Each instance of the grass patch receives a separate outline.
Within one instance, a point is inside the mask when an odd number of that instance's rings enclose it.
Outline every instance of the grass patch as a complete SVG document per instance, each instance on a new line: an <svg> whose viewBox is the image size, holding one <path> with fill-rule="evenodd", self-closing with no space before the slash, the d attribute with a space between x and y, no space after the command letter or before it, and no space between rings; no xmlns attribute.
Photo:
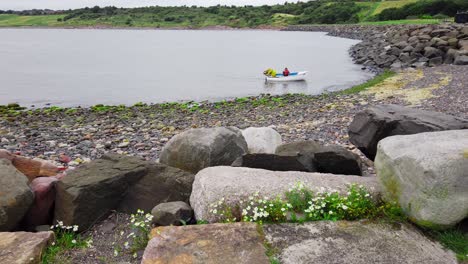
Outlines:
<svg viewBox="0 0 468 264"><path fill-rule="evenodd" d="M396 203L385 203L378 199L374 199L364 186L350 185L347 194L343 195L335 190L322 190L318 192L314 192L306 188L302 183L298 183L286 192L283 198L278 196L274 198L264 197L259 197L258 193L252 195L247 198L238 200L235 204L226 202L224 198L210 205L210 212L215 218L216 222L223 222L227 223L241 221L245 222L268 223L299 222L327 220L335 221L342 220L375 219L382 219L394 221L405 221L406 217Z"/></svg>
<svg viewBox="0 0 468 264"><path fill-rule="evenodd" d="M434 231L430 233L433 238L437 240L445 247L455 252L459 261L468 261L468 234L467 234L455 229L450 230L440 231Z"/></svg>
<svg viewBox="0 0 468 264"><path fill-rule="evenodd" d="M378 2L377 8L373 11L372 15L377 15L383 11L384 10L390 8L399 8L411 3L417 2L419 0L399 0L395 1L386 1Z"/></svg>
<svg viewBox="0 0 468 264"><path fill-rule="evenodd" d="M64 226L63 222L59 221L57 225L52 226L51 229L54 232L56 240L51 245L47 247L42 257L41 264L61 263L65 260L58 260L58 256L62 253L68 250L76 248L86 248L92 246L92 240L88 239L82 239L78 233L78 226Z"/></svg>
<svg viewBox="0 0 468 264"><path fill-rule="evenodd" d="M396 75L396 73L392 71L388 70L385 70L384 72L378 75L364 83L345 90L340 92L342 94L351 94L358 93L378 84L383 82L385 80Z"/></svg>

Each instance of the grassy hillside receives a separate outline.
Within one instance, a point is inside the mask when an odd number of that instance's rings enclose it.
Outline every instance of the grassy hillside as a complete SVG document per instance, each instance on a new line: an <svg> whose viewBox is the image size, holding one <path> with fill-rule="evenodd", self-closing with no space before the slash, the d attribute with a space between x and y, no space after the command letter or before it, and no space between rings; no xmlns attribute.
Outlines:
<svg viewBox="0 0 468 264"><path fill-rule="evenodd" d="M288 3L283 5L252 7L254 6L238 7L217 6L205 8L201 7L158 7L136 8L131 9L110 7L103 8L95 7L68 11L62 15L36 15L32 16L8 14L0 14L0 27L29 26L42 26L61 27L74 26L79 27L86 26L131 27L186 27L199 28L217 25L235 27L283 26L294 24L325 24L348 23L383 24L438 23L437 19L415 19L417 16L410 20L406 20L384 21L374 22L384 10L394 10L415 2L428 0L395 0L397 1L365 2L322 2L313 1L302 3ZM442 0L446 1L459 1L457 0Z"/></svg>
<svg viewBox="0 0 468 264"><path fill-rule="evenodd" d="M419 0L398 0L394 1L387 1L377 2L377 7L374 9L372 14L370 15L377 15L383 11L384 10L390 8L398 8L402 7L407 4L416 2Z"/></svg>

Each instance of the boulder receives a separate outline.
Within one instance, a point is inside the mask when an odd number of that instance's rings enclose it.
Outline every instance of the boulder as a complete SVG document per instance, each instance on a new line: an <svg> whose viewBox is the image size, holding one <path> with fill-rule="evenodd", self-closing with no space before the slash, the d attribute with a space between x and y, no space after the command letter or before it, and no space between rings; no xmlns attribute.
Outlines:
<svg viewBox="0 0 468 264"><path fill-rule="evenodd" d="M378 105L357 113L349 127L349 140L355 145L369 158L374 160L377 149L377 143L382 139L389 136L398 135L406 135L424 132L448 130L461 129L468 128L468 120L463 119L441 113L416 109L395 105Z"/></svg>
<svg viewBox="0 0 468 264"><path fill-rule="evenodd" d="M245 264L255 263L256 264L266 264L270 263L265 251L261 234L257 230L257 224L253 223L236 223L232 224L222 224L198 225L175 227L158 227L151 232L151 239L148 244L143 255L142 264L161 263L204 263Z"/></svg>
<svg viewBox="0 0 468 264"><path fill-rule="evenodd" d="M456 57L460 56L460 52L458 50L454 49L449 49L446 54L445 63L450 64L454 62L455 58L458 58Z"/></svg>
<svg viewBox="0 0 468 264"><path fill-rule="evenodd" d="M316 171L315 164L310 160L301 156L283 156L271 154L247 154L235 160L231 166L236 167L244 167L264 169L268 170L277 171L305 171L314 172Z"/></svg>
<svg viewBox="0 0 468 264"><path fill-rule="evenodd" d="M460 50L463 51L468 51L468 39L461 39L463 40L459 40L458 45Z"/></svg>
<svg viewBox="0 0 468 264"><path fill-rule="evenodd" d="M444 52L436 48L432 47L425 47L424 50L424 56L430 59L431 58L438 57L442 57L444 56Z"/></svg>
<svg viewBox="0 0 468 264"><path fill-rule="evenodd" d="M153 223L162 226L167 226L172 225L176 226L191 223L194 218L193 215L193 211L191 207L185 202L179 201L172 202L164 203L159 204L152 209L151 213L153 216Z"/></svg>
<svg viewBox="0 0 468 264"><path fill-rule="evenodd" d="M315 141L300 141L296 142L284 144L276 148L276 154L284 156L298 156L303 158L301 160L304 165L308 159L314 168L315 167L317 172L326 173L353 175L362 175L361 165L361 161L358 155L351 152L341 146L333 145L322 145Z"/></svg>
<svg viewBox="0 0 468 264"><path fill-rule="evenodd" d="M194 175L188 172L162 164L150 164L147 165L147 173L128 189L126 194L123 198L117 210L121 212L130 213L134 213L139 209L149 212L154 206L163 203L175 201L181 201L188 202L191 192L194 179Z"/></svg>
<svg viewBox="0 0 468 264"><path fill-rule="evenodd" d="M40 177L36 178L31 182L30 186L34 193L34 203L30 208L25 216L22 224L26 230L33 230L37 226L44 225L48 225L52 224L55 199L56 195L56 183L59 179L53 176L51 177Z"/></svg>
<svg viewBox="0 0 468 264"><path fill-rule="evenodd" d="M454 47L456 48L458 45L458 39L456 38L451 38L447 40L449 41L448 42L449 46Z"/></svg>
<svg viewBox="0 0 468 264"><path fill-rule="evenodd" d="M282 144L281 135L273 129L268 127L260 127L258 128L254 127L250 127L241 131L247 143L248 147L248 153L263 153L274 154L276 147Z"/></svg>
<svg viewBox="0 0 468 264"><path fill-rule="evenodd" d="M444 61L442 57L433 57L435 58L431 58L429 61L429 66L434 66L441 65Z"/></svg>
<svg viewBox="0 0 468 264"><path fill-rule="evenodd" d="M449 131L422 133L416 135L394 136L380 141L375 162L376 171L385 199L393 201L397 201L413 222L424 227L433 228L444 228L453 226L468 216L468 130L453 130Z"/></svg>
<svg viewBox="0 0 468 264"><path fill-rule="evenodd" d="M146 163L138 158L132 157L107 154L102 157L102 159L95 160L80 167L67 174L57 185L57 191L55 211L55 220L60 220L66 225L78 225L81 231L87 229L95 223L108 215L112 210L117 208L122 200L126 195L129 188L147 173Z"/></svg>
<svg viewBox="0 0 468 264"><path fill-rule="evenodd" d="M336 190L344 194L348 191L348 186L353 183L364 186L376 197L378 197L378 187L377 180L373 177L348 176L328 174L314 173L291 171L285 172L271 171L259 169L228 167L220 166L205 169L196 174L192 192L190 199L190 203L195 213L196 220L205 220L209 222L214 222L218 221L218 216L212 213L209 206L218 202L224 198L227 205L234 206L238 205L240 200L243 200L257 192L262 197L266 196L272 198L279 196L283 196L288 190L299 182L311 190L316 192L325 189L332 190Z"/></svg>
<svg viewBox="0 0 468 264"><path fill-rule="evenodd" d="M445 249L438 243L424 236L419 230L408 224L395 224L380 222L357 221L353 222L343 221L317 221L300 224L271 224L263 225L265 237L270 246L275 249L275 256L282 264L314 263L329 264L346 263L361 264L376 263L383 264L406 263L444 264L456 264L457 260L454 253Z"/></svg>
<svg viewBox="0 0 468 264"><path fill-rule="evenodd" d="M468 56L466 55L462 55L457 57L454 59L454 64L457 65L468 65Z"/></svg>
<svg viewBox="0 0 468 264"><path fill-rule="evenodd" d="M35 196L28 185L28 178L17 170L8 159L0 159L0 231L10 231L16 228L32 204Z"/></svg>
<svg viewBox="0 0 468 264"><path fill-rule="evenodd" d="M55 176L60 172L60 168L48 161L40 159L32 159L20 156L15 156L13 160L12 159L12 164L21 172L28 177L29 181L33 181L36 178L42 176L44 177L49 176Z"/></svg>
<svg viewBox="0 0 468 264"><path fill-rule="evenodd" d="M160 162L171 166L195 173L204 168L212 166L226 165L230 165L239 157L246 153L248 149L247 144L240 130L234 127L219 127L215 128L210 128L192 129L179 134L173 137L164 147L160 156Z"/></svg>
<svg viewBox="0 0 468 264"><path fill-rule="evenodd" d="M37 264L42 263L41 260L43 253L48 245L54 241L54 233L50 231L47 232L30 233L28 232L0 232L0 263L11 264Z"/></svg>

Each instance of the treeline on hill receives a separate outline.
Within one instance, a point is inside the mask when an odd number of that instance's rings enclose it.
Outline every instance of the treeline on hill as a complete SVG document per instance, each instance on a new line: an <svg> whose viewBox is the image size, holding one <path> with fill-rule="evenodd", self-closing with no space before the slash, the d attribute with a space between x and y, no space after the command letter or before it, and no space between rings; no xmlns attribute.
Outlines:
<svg viewBox="0 0 468 264"><path fill-rule="evenodd" d="M381 21L392 20L397 20L411 18L430 18L432 17L437 18L452 17L459 11L468 11L468 0L423 0L417 2L411 3L399 8L391 8L383 10L379 15L378 13L377 19Z"/></svg>
<svg viewBox="0 0 468 264"><path fill-rule="evenodd" d="M65 17L59 21L71 21L75 20L86 21L92 20L104 24L109 23L141 26L148 25L159 25L176 24L186 26L192 26L196 27L212 25L225 25L233 27L254 27L262 25L297 24L306 24L315 23L319 24L352 23L358 22L358 18L357 13L362 9L353 2L344 1L340 3L326 1L309 1L311 2L291 3L286 3L282 5L265 6L245 6L241 7L231 6L223 6L201 7L193 6L189 7L185 6L181 7L162 7L126 8L106 7L102 8L98 7L88 8L67 11Z"/></svg>

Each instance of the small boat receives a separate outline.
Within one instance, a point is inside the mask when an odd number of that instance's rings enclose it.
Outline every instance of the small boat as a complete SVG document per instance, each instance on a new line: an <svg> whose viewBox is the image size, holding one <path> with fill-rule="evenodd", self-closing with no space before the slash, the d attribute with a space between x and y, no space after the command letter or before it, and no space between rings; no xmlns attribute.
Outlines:
<svg viewBox="0 0 468 264"><path fill-rule="evenodd" d="M276 77L266 76L266 81L269 82L276 82L295 81L304 81L307 73L307 71L302 71L300 72L292 72L287 76L283 76L283 74L276 74Z"/></svg>

